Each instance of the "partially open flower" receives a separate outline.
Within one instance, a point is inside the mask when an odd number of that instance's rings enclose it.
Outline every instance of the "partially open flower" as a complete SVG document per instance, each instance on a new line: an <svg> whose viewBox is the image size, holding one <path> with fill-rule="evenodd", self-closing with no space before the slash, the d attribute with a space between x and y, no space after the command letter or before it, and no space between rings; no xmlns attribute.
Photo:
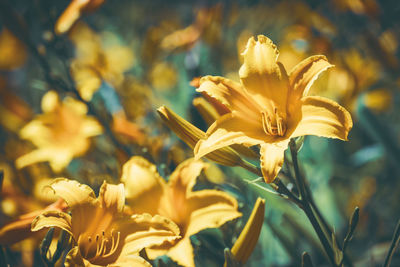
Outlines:
<svg viewBox="0 0 400 267"><path fill-rule="evenodd" d="M225 223L241 216L241 213L237 211L237 203L234 198L223 192L209 189L197 191L193 191L197 177L205 166L203 162L192 159L187 160L180 164L172 174L167 182L157 173L156 166L141 157L132 157L123 167L123 173L120 181L124 182L127 193L127 200L134 212L138 213L145 212L153 215L159 214L168 218L175 222L179 227L181 231L181 238L161 246L154 246L146 249L147 254L151 259L166 254L181 265L190 267L194 266L194 255L190 237L204 229L219 227Z"/></svg>
<svg viewBox="0 0 400 267"><path fill-rule="evenodd" d="M200 140L206 137L206 133L199 129L166 107L162 106L157 110L159 115L172 131L174 131L180 139L186 143L189 147L194 148L195 144ZM237 152L233 149L229 147L225 147L214 151L206 156L207 158L222 165L229 166L239 166L245 163Z"/></svg>
<svg viewBox="0 0 400 267"><path fill-rule="evenodd" d="M161 245L179 238L179 228L173 222L166 218L157 215L153 216L146 214L129 216L123 213L125 199L124 188L122 184L116 185L111 185L104 182L100 189L98 198L96 198L91 188L72 180L59 178L47 187L66 201L70 209L70 214L54 211L48 211L36 217L32 224L32 232L49 227L57 227L66 231L72 236L74 247L68 254L66 258L66 266L82 266L99 265L103 266L111 264L128 263L132 266L152 266L138 255L143 248L155 245Z"/></svg>
<svg viewBox="0 0 400 267"><path fill-rule="evenodd" d="M31 152L20 157L16 161L17 168L21 168L34 163L48 161L53 170L58 172L65 168L74 157L82 155L87 151L90 145L90 137L98 135L102 133L102 128L98 122L93 118L86 115L87 111L87 106L83 103L69 97L66 98L62 103L59 99L57 93L53 91L50 91L42 97L42 109L44 113L36 116L35 119L30 122L21 129L20 136L24 139L31 141L37 148Z"/></svg>
<svg viewBox="0 0 400 267"><path fill-rule="evenodd" d="M255 246L256 245L264 222L265 204L265 200L261 198L258 198L255 204L252 212L246 224L231 250L232 254L237 261L242 264L245 264L248 259L253 251Z"/></svg>

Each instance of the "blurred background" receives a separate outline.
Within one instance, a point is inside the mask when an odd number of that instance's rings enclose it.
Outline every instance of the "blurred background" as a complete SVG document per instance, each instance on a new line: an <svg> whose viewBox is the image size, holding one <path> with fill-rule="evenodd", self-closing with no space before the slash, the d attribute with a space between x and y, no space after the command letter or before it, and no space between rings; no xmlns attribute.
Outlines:
<svg viewBox="0 0 400 267"><path fill-rule="evenodd" d="M195 91L196 78L207 75L223 76L237 81L243 51L249 37L264 34L274 41L280 52L279 59L288 71L305 57L323 53L335 67L322 74L311 88L310 94L325 96L337 101L351 113L354 123L348 142L307 136L299 156L317 204L341 242L346 234L349 218L357 205L360 209L360 221L347 251L355 266L380 266L384 261L400 212L400 140L399 77L400 5L398 1L357 0L301 1L138 1L132 0L106 1L100 6L86 10L68 32L55 34L55 24L71 1L32 0L1 1L0 10L0 166L4 173L0 207L0 227L24 214L43 208L53 202L41 194L41 187L56 177L67 177L89 185L98 190L102 182L118 183L122 164L133 155L140 155L155 163L161 175L167 177L176 166L185 159L193 156L193 152L158 117L156 109L163 104L204 131L209 125L196 108L199 95ZM192 237L198 266L220 266L224 263L223 249L231 246L247 219L257 196L266 198L265 222L258 244L246 266L300 266L302 251L308 251L317 267L327 263L317 238L304 214L287 201L267 192L248 182L257 177L243 169L225 167L210 162L211 166L200 178L198 188L218 188L231 194L239 201L244 217L217 229L205 230ZM10 244L2 241L2 252L12 266L41 266L39 247L43 234ZM58 125L59 133L53 138L71 150L69 156L61 157L56 149L21 158L46 143L50 137L36 129L31 120L42 119L45 125ZM96 120L102 131L86 135L86 141L75 141L75 126L87 112L87 118ZM59 109L54 116L53 102L57 100L58 106L72 107L71 98L85 102L82 112L70 118ZM175 266L172 261L162 258L153 262L155 266ZM400 266L400 255L397 250L391 266ZM60 99L43 98L52 89Z"/></svg>

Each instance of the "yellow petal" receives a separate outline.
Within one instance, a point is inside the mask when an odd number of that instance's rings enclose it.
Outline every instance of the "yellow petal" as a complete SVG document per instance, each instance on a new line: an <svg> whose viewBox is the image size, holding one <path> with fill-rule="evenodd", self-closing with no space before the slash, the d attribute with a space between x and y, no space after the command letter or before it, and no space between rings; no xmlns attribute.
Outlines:
<svg viewBox="0 0 400 267"><path fill-rule="evenodd" d="M133 51L129 48L124 46L118 45L114 45L106 48L104 52L105 56L106 64L105 62L106 67L102 74L106 80L114 85L119 85L122 81L123 77L122 74L133 66L134 58Z"/></svg>
<svg viewBox="0 0 400 267"><path fill-rule="evenodd" d="M265 206L265 200L261 198L258 198L255 204L251 214L246 224L232 248L231 251L236 260L242 264L245 264L247 260L250 256L256 245L263 225L264 220Z"/></svg>
<svg viewBox="0 0 400 267"><path fill-rule="evenodd" d="M158 211L160 204L160 200L163 196L166 184L163 178L158 173L155 165L152 164L142 157L134 156L124 164L122 172L121 181L125 186L126 198L134 212L139 213L149 213L153 215L158 213Z"/></svg>
<svg viewBox="0 0 400 267"><path fill-rule="evenodd" d="M261 108L258 106L257 102L253 101L251 97L249 97L241 84L235 82L225 78L216 76L206 76L201 78L200 83L200 87L195 91L205 93L213 98L214 98L227 107L232 111L236 111L250 117L252 119L258 119Z"/></svg>
<svg viewBox="0 0 400 267"><path fill-rule="evenodd" d="M313 83L318 77L322 72L333 66L327 60L325 56L321 55L317 55L306 58L298 64L290 71L289 78L289 85L291 89L291 101L298 100L302 97L308 95L308 92Z"/></svg>
<svg viewBox="0 0 400 267"><path fill-rule="evenodd" d="M68 35L69 39L73 42L76 47L76 53L80 63L84 65L91 65L95 64L98 60L98 56L99 56L102 50L101 44L101 40L100 36L95 33L89 26L82 22L78 22L71 30Z"/></svg>
<svg viewBox="0 0 400 267"><path fill-rule="evenodd" d="M196 145L194 149L195 157L199 158L206 155L211 152L223 147L229 146L233 144L243 144L247 146L253 146L265 142L266 139L271 138L264 133L261 122L261 114L260 117L260 121L254 121L247 119L244 117L240 117L232 113L228 113L219 118L207 131L207 138L204 140L200 140Z"/></svg>
<svg viewBox="0 0 400 267"><path fill-rule="evenodd" d="M76 1L73 0L62 14L57 21L55 26L55 30L56 34L62 34L68 31L75 22L80 18L82 9L90 0L84 0Z"/></svg>
<svg viewBox="0 0 400 267"><path fill-rule="evenodd" d="M206 133L202 131L176 114L165 106L162 106L157 110L160 116L169 127L172 130L176 133L179 138L183 140L186 144L193 148L200 139L206 139ZM242 160L237 152L235 152L232 148L226 147L214 151L210 153L206 156L208 159L225 166L236 166L242 164Z"/></svg>
<svg viewBox="0 0 400 267"><path fill-rule="evenodd" d="M98 198L100 202L101 207L110 211L116 213L122 212L125 204L125 197L124 188L123 184L116 185L112 185L108 184L104 181L100 189Z"/></svg>
<svg viewBox="0 0 400 267"><path fill-rule="evenodd" d="M364 96L363 97L364 102L367 107L377 112L381 112L386 111L392 108L393 102L393 96L392 92L387 89L382 88L366 92Z"/></svg>
<svg viewBox="0 0 400 267"><path fill-rule="evenodd" d="M44 126L41 120L37 119L35 119L30 122L23 127L20 131L20 137L24 139L29 140L36 146L39 147L43 145L48 143L48 141L51 137L51 133L50 129Z"/></svg>
<svg viewBox="0 0 400 267"><path fill-rule="evenodd" d="M71 97L65 97L62 104L71 112L73 112L80 115L84 115L88 112L88 108L86 104Z"/></svg>
<svg viewBox="0 0 400 267"><path fill-rule="evenodd" d="M169 256L172 260L176 262L180 265L186 267L195 267L194 258L193 248L189 237L186 237L182 239L177 243L167 252L167 256Z"/></svg>
<svg viewBox="0 0 400 267"><path fill-rule="evenodd" d="M138 267L152 267L152 265L143 258L138 255L121 255L116 261L115 263L109 264L108 263L107 267L133 267L131 266Z"/></svg>
<svg viewBox="0 0 400 267"><path fill-rule="evenodd" d="M35 163L48 161L53 171L57 173L63 170L69 164L73 157L69 150L65 149L60 149L49 147L50 148L42 148L34 150L20 157L16 160L16 164L17 168L22 168Z"/></svg>
<svg viewBox="0 0 400 267"><path fill-rule="evenodd" d="M38 216L32 221L31 230L34 231L38 231L44 228L53 227L57 227L66 231L71 235L72 235L72 229L71 216L68 214L63 212L55 211L47 211L42 214Z"/></svg>
<svg viewBox="0 0 400 267"><path fill-rule="evenodd" d="M92 203L96 200L95 195L93 191L89 186L85 185L73 180L69 180L64 178L57 178L49 185L44 188L52 190L55 194L64 199L70 208L72 208L77 205L81 205L87 203Z"/></svg>
<svg viewBox="0 0 400 267"><path fill-rule="evenodd" d="M87 137L96 136L102 134L103 130L102 127L98 121L93 118L87 118L82 122L80 131L83 136Z"/></svg>
<svg viewBox="0 0 400 267"><path fill-rule="evenodd" d="M57 93L55 91L51 90L52 91L48 91L42 98L41 103L41 107L44 113L46 113L54 111L60 104L59 98Z"/></svg>
<svg viewBox="0 0 400 267"><path fill-rule="evenodd" d="M288 146L289 138L288 140L284 140L280 142L274 143L266 143L261 145L260 154L261 155L260 159L261 163L260 163L263 176L266 183L272 183L275 178L279 172L283 164L284 160L284 152Z"/></svg>
<svg viewBox="0 0 400 267"><path fill-rule="evenodd" d="M96 70L89 66L82 65L77 62L71 62L71 74L76 84L76 86L82 98L86 101L90 101L94 93L98 90L102 83L102 80L99 74Z"/></svg>
<svg viewBox="0 0 400 267"><path fill-rule="evenodd" d="M178 81L178 72L176 68L171 64L167 62L159 61L161 62L154 63L152 68L148 75L151 83L152 87L161 92L169 90L175 87Z"/></svg>
<svg viewBox="0 0 400 267"><path fill-rule="evenodd" d="M20 169L35 163L47 161L49 160L52 154L53 149L38 149L30 152L16 159L16 166L19 170Z"/></svg>
<svg viewBox="0 0 400 267"><path fill-rule="evenodd" d="M302 117L297 127L292 134L292 137L307 135L313 135L331 138L337 138L343 140L347 140L347 136L353 125L351 116L347 110L334 101L326 98L314 96L302 98L302 105L301 109Z"/></svg>
<svg viewBox="0 0 400 267"><path fill-rule="evenodd" d="M202 230L209 228L215 228L219 227L228 221L238 218L242 215L238 210L238 205L236 199L224 192L215 190L200 190L192 193L188 199L188 209L190 212L190 219L184 236L190 236L195 234Z"/></svg>
<svg viewBox="0 0 400 267"><path fill-rule="evenodd" d="M279 53L276 47L268 37L259 34L257 42L252 36L248 41L246 49L242 54L244 58L244 62L239 71L239 75L243 85L254 100L259 103L259 106L268 110L270 114L274 114L274 108L276 108L282 112L286 112L286 107L288 92L285 69L277 63L277 60Z"/></svg>
<svg viewBox="0 0 400 267"><path fill-rule="evenodd" d="M179 238L180 231L178 226L170 220L164 217L157 215L153 216L146 214L134 215L120 224L119 228L122 236L126 236L121 254L125 255L136 254L142 249L148 247L161 245L166 242L172 242Z"/></svg>
<svg viewBox="0 0 400 267"><path fill-rule="evenodd" d="M177 195L174 193L182 192L186 195L190 193L196 182L197 177L199 176L201 172L206 166L204 162L191 158L181 163L174 171L171 175L168 184L171 190L173 190L174 196Z"/></svg>
<svg viewBox="0 0 400 267"><path fill-rule="evenodd" d="M198 141L206 136L205 132L199 129L187 121L168 108L162 105L157 111L160 116L172 131L174 131L177 136L189 146L192 148L195 146Z"/></svg>

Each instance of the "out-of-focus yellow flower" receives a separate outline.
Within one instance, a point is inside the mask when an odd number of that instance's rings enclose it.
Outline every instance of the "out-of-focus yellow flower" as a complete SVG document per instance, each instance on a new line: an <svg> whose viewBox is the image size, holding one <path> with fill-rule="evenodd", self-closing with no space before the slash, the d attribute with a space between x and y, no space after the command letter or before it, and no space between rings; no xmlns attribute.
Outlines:
<svg viewBox="0 0 400 267"><path fill-rule="evenodd" d="M366 92L364 96L363 95L364 100L364 104L369 108L377 112L382 112L387 110L391 108L393 104L392 95L390 91L386 89L378 89L372 91Z"/></svg>
<svg viewBox="0 0 400 267"><path fill-rule="evenodd" d="M265 206L265 200L261 198L258 198L255 204L251 214L246 224L231 250L231 252L235 259L241 264L245 264L248 259L253 251L257 243L263 224L264 220Z"/></svg>
<svg viewBox="0 0 400 267"><path fill-rule="evenodd" d="M158 256L166 254L179 264L183 266L194 266L194 257L192 245L190 241L190 237L204 229L219 227L228 221L232 220L241 216L241 213L237 211L237 201L226 193L215 190L207 190L193 191L197 177L206 165L200 161L190 159L180 164L170 177L168 183L157 173L156 167L143 158L139 157L132 157L123 167L123 171L121 181L124 182L127 193L127 200L135 214L145 212L153 215L158 214L169 218L177 224L180 228L182 238L163 246L153 247L146 249L147 255L152 259Z"/></svg>
<svg viewBox="0 0 400 267"><path fill-rule="evenodd" d="M57 92L50 91L43 96L42 103L42 109L44 113L36 116L36 118L23 127L20 132L20 136L24 139L31 141L37 148L31 152L20 157L16 161L17 168L21 168L34 163L48 161L53 170L58 172L65 168L74 157L82 155L87 151L90 145L90 141L89 137L93 137L102 133L102 128L98 122L93 118L86 115L87 111L87 106L83 103L69 97L65 98L63 102L60 101Z"/></svg>
<svg viewBox="0 0 400 267"><path fill-rule="evenodd" d="M153 97L151 87L145 83L142 82L130 75L126 75L122 84L118 87L116 89L118 93L121 97L121 101L127 116L131 120L140 120L144 115L151 110Z"/></svg>
<svg viewBox="0 0 400 267"><path fill-rule="evenodd" d="M103 80L109 83L115 87L119 86L123 81L123 73L132 67L134 60L134 56L132 51L129 47L119 44L115 41L108 45L105 41L117 39L110 33L104 34L107 40L103 40L102 37L93 32L85 23L79 23L74 26L69 35L70 38L76 47L76 57L71 64L71 74L76 83L77 88L82 98L87 101L90 101L93 95L99 88Z"/></svg>
<svg viewBox="0 0 400 267"><path fill-rule="evenodd" d="M71 0L71 2L58 19L55 26L55 30L56 34L62 34L68 31L72 26L82 15L82 14L94 11L104 3L104 0Z"/></svg>
<svg viewBox="0 0 400 267"><path fill-rule="evenodd" d="M194 149L196 159L218 149L234 144L243 144L247 146L261 145L261 168L265 180L268 184L273 181L281 168L284 158L284 151L287 147L290 138L306 135L314 135L345 140L352 126L352 120L350 114L342 107L334 101L321 97L307 95L310 87L319 74L331 66L324 56L313 56L301 61L288 75L283 65L277 61L279 53L275 45L267 37L260 35L257 42L253 37L249 39L246 49L243 53L244 63L239 71L241 83L237 83L222 77L205 76L201 79L200 86L197 91L206 93L215 98L228 107L231 112L220 117L207 131L205 139L199 141Z"/></svg>
<svg viewBox="0 0 400 267"><path fill-rule="evenodd" d="M129 216L123 213L125 198L123 184L111 185L103 182L97 199L91 188L75 181L62 178L58 178L47 187L67 202L70 209L70 214L54 211L47 211L35 218L32 224L32 231L37 231L49 227L56 227L65 230L72 236L74 245L66 257L66 266L104 266L112 264L127 266L152 266L138 255L143 248L155 245L161 245L167 242L171 242L179 237L179 228L171 221L158 215L154 216L147 214Z"/></svg>
<svg viewBox="0 0 400 267"><path fill-rule="evenodd" d="M2 32L0 34L0 70L13 70L18 68L22 66L25 62L27 58L27 52L24 44L7 29L3 28Z"/></svg>
<svg viewBox="0 0 400 267"><path fill-rule="evenodd" d="M319 94L339 100L345 108L351 111L354 111L356 106L356 101L362 92L368 89L372 85L377 82L381 71L378 63L369 57L361 55L359 51L353 49L348 51L342 52L341 59L336 60L338 63L335 69L334 69L319 79L313 87L313 93Z"/></svg>
<svg viewBox="0 0 400 267"><path fill-rule="evenodd" d="M166 62L158 62L154 64L149 74L149 77L152 87L160 91L165 91L170 89L174 87L176 84L178 80L178 75L177 71L174 66Z"/></svg>

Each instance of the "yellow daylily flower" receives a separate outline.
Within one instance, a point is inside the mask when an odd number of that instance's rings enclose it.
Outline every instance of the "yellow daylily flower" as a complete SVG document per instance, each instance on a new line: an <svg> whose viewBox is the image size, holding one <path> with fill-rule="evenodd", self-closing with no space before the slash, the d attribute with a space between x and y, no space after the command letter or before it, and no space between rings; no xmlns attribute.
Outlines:
<svg viewBox="0 0 400 267"><path fill-rule="evenodd" d="M178 73L176 68L171 64L167 62L159 61L161 62L156 62L154 63L152 68L149 73L149 79L151 83L152 87L161 92L170 90L175 87L178 81Z"/></svg>
<svg viewBox="0 0 400 267"><path fill-rule="evenodd" d="M93 11L103 4L105 0L72 0L68 6L58 19L55 26L55 34L62 34L68 31L79 18L85 13Z"/></svg>
<svg viewBox="0 0 400 267"><path fill-rule="evenodd" d="M231 112L220 117L207 131L205 139L198 142L194 149L195 157L200 158L217 149L234 144L243 144L247 146L260 145L261 167L265 181L269 183L273 181L282 167L284 156L284 151L288 146L290 138L306 135L313 135L346 140L349 132L352 127L352 120L350 114L342 107L332 100L316 96L307 96L310 87L321 72L332 66L324 56L319 55L310 57L302 61L287 74L283 65L277 61L279 53L276 47L270 39L259 34L257 42L253 37L249 39L247 46L243 54L244 62L239 71L241 84L222 77L205 76L200 81L200 86L197 91L206 93L216 99L229 108Z"/></svg>
<svg viewBox="0 0 400 267"><path fill-rule="evenodd" d="M90 141L89 137L93 137L102 133L102 128L98 122L93 118L86 115L87 111L87 106L83 103L68 97L61 102L56 92L50 91L42 97L42 109L44 113L36 116L36 118L23 127L20 131L20 136L24 139L31 141L37 148L31 152L20 157L16 161L17 168L21 168L34 163L48 161L55 172L58 172L65 168L74 157L82 155L87 151L90 145Z"/></svg>
<svg viewBox="0 0 400 267"><path fill-rule="evenodd" d="M71 74L76 83L77 88L82 98L86 101L90 101L93 95L99 88L103 80L116 87L121 85L124 77L123 73L133 66L134 56L132 51L129 47L121 45L112 33L104 33L102 36L97 34L84 23L78 22L69 33L69 37L76 47L76 57L71 63Z"/></svg>
<svg viewBox="0 0 400 267"><path fill-rule="evenodd" d="M69 252L66 258L66 266L128 266L152 266L138 255L143 248L155 245L161 245L165 242L171 242L179 237L179 227L168 219L158 215L152 216L148 214L135 215L129 216L123 212L125 197L123 184L111 185L104 182L100 189L98 198L96 198L94 192L89 186L63 178L58 178L47 187L60 197L64 199L70 209L70 214L54 211L47 211L35 218L32 224L32 231L36 231L50 227L58 227L68 232L73 237L73 247Z"/></svg>
<svg viewBox="0 0 400 267"><path fill-rule="evenodd" d="M383 88L380 88L375 90L366 92L364 96L364 102L367 107L377 112L381 112L386 111L391 108L392 108L393 104L393 96L391 92L387 89Z"/></svg>
<svg viewBox="0 0 400 267"><path fill-rule="evenodd" d="M240 217L241 213L237 211L238 206L237 201L226 193L215 190L207 190L193 191L193 187L199 174L206 166L203 162L192 159L187 160L180 164L177 168L171 175L168 183L157 173L155 165L140 157L132 157L128 162L124 164L121 180L125 185L127 193L127 200L134 212L138 213L145 212L153 215L159 214L168 218L175 222L180 228L182 238L178 239L171 243L156 247L146 249L147 255L152 259L158 256L166 254L180 265L189 267L194 266L194 261L193 248L189 237L204 229L209 228L216 228L233 219Z"/></svg>

